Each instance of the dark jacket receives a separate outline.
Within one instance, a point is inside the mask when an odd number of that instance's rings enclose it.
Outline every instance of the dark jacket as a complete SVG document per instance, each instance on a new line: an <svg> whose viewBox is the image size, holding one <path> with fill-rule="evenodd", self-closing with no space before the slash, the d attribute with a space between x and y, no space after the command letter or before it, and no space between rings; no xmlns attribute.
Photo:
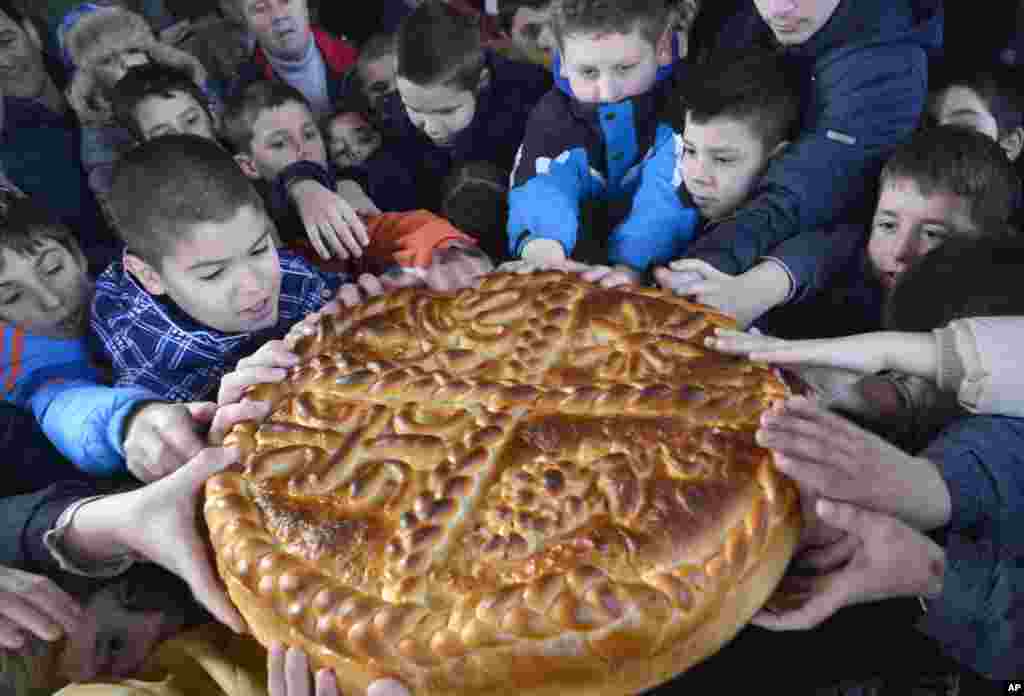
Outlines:
<svg viewBox="0 0 1024 696"><path fill-rule="evenodd" d="M97 482L70 479L51 484L47 488L31 493L10 496L0 499L0 518L5 522L0 528L0 565L8 566L38 574L52 573L60 569L43 543L43 535L53 527L61 513L75 501L101 493L101 486Z"/></svg>
<svg viewBox="0 0 1024 696"><path fill-rule="evenodd" d="M835 246L829 246L825 234L818 236L819 246L808 244L808 258L820 261L817 273L828 279L818 284L801 298L773 309L758 320L756 326L769 335L790 339L829 338L881 330L883 310L887 294L870 269L862 226L858 229L847 229L854 226L842 226L834 232ZM846 261L837 269L832 262L844 256ZM859 247L848 253L851 238ZM813 241L808 234L807 242Z"/></svg>
<svg viewBox="0 0 1024 696"><path fill-rule="evenodd" d="M384 143L367 161L360 165L338 170L335 179L340 180L350 179L359 183L370 198L382 212L401 212L413 210L421 207L417 185L413 176L413 166L407 154L391 140L385 138Z"/></svg>
<svg viewBox="0 0 1024 696"><path fill-rule="evenodd" d="M953 423L920 455L938 465L950 492L952 507L951 521L946 529L946 568L942 595L928 602L928 609L917 627L940 644L957 661L994 680L1020 679L1024 673L1024 525L1020 524L1024 508L1024 419L975 415Z"/></svg>
<svg viewBox="0 0 1024 696"><path fill-rule="evenodd" d="M0 160L7 175L15 185L52 213L75 233L94 273L98 273L119 255L120 245L107 225L98 203L91 190L81 157L81 130L70 106L64 114L54 113L35 100L4 96L3 101L3 129L0 133ZM45 67L59 90L63 90L67 84L66 72L60 62L44 53Z"/></svg>
<svg viewBox="0 0 1024 696"><path fill-rule="evenodd" d="M842 0L829 21L804 44L783 49L804 76L805 104L801 135L771 164L746 205L726 224L694 243L691 254L732 275L746 270L784 241L806 230L825 227L850 214L855 216L869 208L881 166L893 149L915 129L926 102L928 53L941 47L944 14L940 0ZM750 1L724 27L712 50L717 52L772 47L775 38Z"/></svg>
<svg viewBox="0 0 1024 696"><path fill-rule="evenodd" d="M530 112L551 85L550 75L538 66L509 60L487 49L484 57L490 72L490 82L477 96L476 112L470 124L456 136L453 147L438 147L412 124L397 93L388 99L385 106L390 122L394 124L395 135L402 140L394 145L401 149L416 166L416 180L420 186L422 204L429 209L438 210L440 206L440 184L456 165L473 161L485 161L493 163L504 171L511 172Z"/></svg>
<svg viewBox="0 0 1024 696"><path fill-rule="evenodd" d="M518 154L509 197L509 220L507 229L510 254L518 257L526 243L538 238L558 240L567 255L589 262L625 264L644 272L652 263L664 263L683 253L696 228L697 212L680 200L677 161L681 140L668 125L659 124L659 116L680 61L659 68L654 86L647 92L615 103L589 104L577 101L566 78L556 77L556 87L547 93L530 115L523 144ZM580 223L592 200L612 211L604 225ZM551 71L560 74L558 55Z"/></svg>

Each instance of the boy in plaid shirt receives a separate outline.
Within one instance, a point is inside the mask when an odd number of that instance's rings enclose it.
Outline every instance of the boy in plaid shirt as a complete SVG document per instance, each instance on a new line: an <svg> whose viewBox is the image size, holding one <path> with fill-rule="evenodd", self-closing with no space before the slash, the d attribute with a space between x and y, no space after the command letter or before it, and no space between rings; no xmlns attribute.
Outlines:
<svg viewBox="0 0 1024 696"><path fill-rule="evenodd" d="M96 339L113 364L116 385L140 385L171 401L189 401L213 395L223 375L268 340L282 338L296 322L334 298L345 276L317 270L300 257L274 248L273 225L257 192L228 153L211 141L192 135L174 135L147 141L122 158L115 173L109 204L127 248L122 262L112 264L98 279L92 309L92 325Z"/></svg>

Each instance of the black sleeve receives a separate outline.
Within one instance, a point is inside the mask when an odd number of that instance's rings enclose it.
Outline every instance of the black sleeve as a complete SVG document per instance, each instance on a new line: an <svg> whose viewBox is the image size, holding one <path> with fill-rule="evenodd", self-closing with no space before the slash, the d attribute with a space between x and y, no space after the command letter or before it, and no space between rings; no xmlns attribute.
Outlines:
<svg viewBox="0 0 1024 696"><path fill-rule="evenodd" d="M0 498L0 519L3 523L0 527L0 564L40 574L56 571L58 567L43 543L43 535L53 527L61 513L70 505L77 500L99 494L101 490L98 484L84 480L69 480L55 483L42 490L33 493Z"/></svg>

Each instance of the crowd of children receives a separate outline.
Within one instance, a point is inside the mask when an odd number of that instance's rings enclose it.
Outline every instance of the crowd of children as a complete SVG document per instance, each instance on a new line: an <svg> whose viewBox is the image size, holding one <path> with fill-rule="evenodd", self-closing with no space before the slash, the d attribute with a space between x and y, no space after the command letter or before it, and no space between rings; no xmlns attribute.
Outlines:
<svg viewBox="0 0 1024 696"><path fill-rule="evenodd" d="M386 0L366 9L310 0L223 0L197 14L164 2L51 3L52 14L24 2L0 0L0 446L16 454L4 474L0 572L0 692L30 694L117 693L335 695L330 673L311 676L303 653L275 646L268 655L220 628L245 631L209 563L193 513L203 480L233 462L234 450L208 446L239 420L261 416L266 405L241 400L247 386L281 379L297 359L288 347L319 316L414 283L443 291L467 287L490 271L567 270L605 287L649 283L725 311L746 331L718 331L708 348L777 364L811 397L788 400L765 415L756 436L803 493L805 536L780 592L731 645L656 693L764 687L765 674L747 663L805 661L784 677L790 693L921 693L923 675L935 677L930 694L969 693L1024 674L1024 534L1016 518L1024 505L1024 415L1017 341L1024 337L1020 284L1024 107L1014 66L948 54L941 0L739 0L708 8L695 0ZM381 682L370 693L407 694L400 683ZM851 658L850 641L872 643Z"/></svg>

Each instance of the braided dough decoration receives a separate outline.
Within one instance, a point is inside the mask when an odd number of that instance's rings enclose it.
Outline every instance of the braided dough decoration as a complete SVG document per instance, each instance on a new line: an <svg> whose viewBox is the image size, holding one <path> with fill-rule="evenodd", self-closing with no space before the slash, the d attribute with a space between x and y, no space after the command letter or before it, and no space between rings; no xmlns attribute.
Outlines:
<svg viewBox="0 0 1024 696"><path fill-rule="evenodd" d="M344 693L360 693L378 676L398 676L420 694L633 694L666 680L718 650L765 604L791 557L801 527L797 491L752 439L759 415L787 390L767 367L705 350L703 340L715 326L733 326L730 318L655 289L603 289L561 272L490 275L479 288L447 294L409 288L373 299L344 316L328 317L297 348L303 362L282 383L255 387L250 397L273 402L267 422L239 424L229 437L242 451L244 470L221 473L207 482L205 512L220 574L259 641L300 645L318 665L334 667Z"/></svg>

